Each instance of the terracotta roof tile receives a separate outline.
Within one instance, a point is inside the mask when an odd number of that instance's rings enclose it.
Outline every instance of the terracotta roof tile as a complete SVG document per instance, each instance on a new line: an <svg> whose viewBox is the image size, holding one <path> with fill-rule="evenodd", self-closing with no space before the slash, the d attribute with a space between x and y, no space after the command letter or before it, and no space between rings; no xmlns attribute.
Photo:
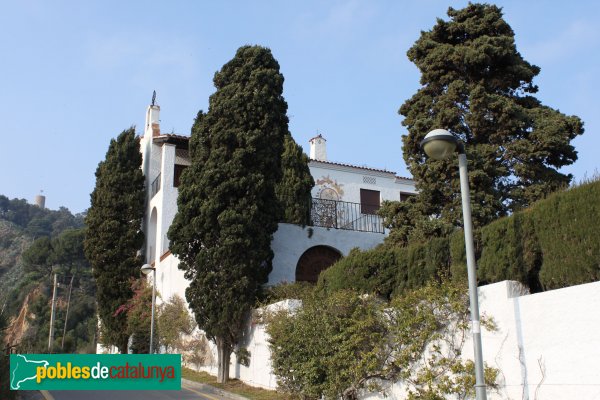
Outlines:
<svg viewBox="0 0 600 400"><path fill-rule="evenodd" d="M370 171L387 173L396 175L395 174L395 172L383 169L379 169L361 166L351 165L352 164L341 163L329 161L318 160L314 159L310 159L310 161L333 165L335 165L366 170Z"/></svg>
<svg viewBox="0 0 600 400"><path fill-rule="evenodd" d="M173 134L161 134L161 135L153 137L153 143L166 143L175 144L177 148L188 149L189 145L189 141L190 137L181 135Z"/></svg>

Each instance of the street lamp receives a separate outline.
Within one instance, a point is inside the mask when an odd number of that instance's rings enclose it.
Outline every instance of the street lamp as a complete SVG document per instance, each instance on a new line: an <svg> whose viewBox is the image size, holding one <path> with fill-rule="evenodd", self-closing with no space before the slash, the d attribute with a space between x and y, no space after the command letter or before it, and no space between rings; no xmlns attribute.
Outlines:
<svg viewBox="0 0 600 400"><path fill-rule="evenodd" d="M446 130L442 129L435 129L427 134L421 143L421 147L430 158L440 160L449 158L454 152L458 152L460 182L464 225L465 245L466 249L470 304L475 361L476 388L476 400L487 400L483 364L480 321L477 286L475 259L472 228L472 223L467 165L467 161L463 144L456 137Z"/></svg>
<svg viewBox="0 0 600 400"><path fill-rule="evenodd" d="M151 266L150 264L145 264L141 267L141 271L144 275L148 275L153 270L153 288L152 292L151 325L151 332L149 353L152 354L153 352L154 325L155 313L155 306L156 298L155 300L156 286L156 268Z"/></svg>

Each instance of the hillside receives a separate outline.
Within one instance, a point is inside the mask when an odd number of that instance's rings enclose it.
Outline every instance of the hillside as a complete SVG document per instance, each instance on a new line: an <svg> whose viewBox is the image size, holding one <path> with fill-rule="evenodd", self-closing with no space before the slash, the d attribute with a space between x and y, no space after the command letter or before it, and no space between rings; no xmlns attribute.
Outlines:
<svg viewBox="0 0 600 400"><path fill-rule="evenodd" d="M33 237L24 232L24 229L4 219L0 219L0 310L12 314L9 303L9 296L16 284L22 276L22 254L33 242Z"/></svg>
<svg viewBox="0 0 600 400"><path fill-rule="evenodd" d="M59 285L57 293L56 322L54 331L55 339L52 351L86 352L92 349L95 338L94 299L95 289L89 264L83 255L83 215L74 215L62 207L58 210L41 209L20 199L10 199L0 194L0 304L1 316L8 324L3 333L5 345L15 348L18 352L47 352L52 292L53 276L57 273ZM69 290L71 294L68 317L64 336L67 303Z"/></svg>

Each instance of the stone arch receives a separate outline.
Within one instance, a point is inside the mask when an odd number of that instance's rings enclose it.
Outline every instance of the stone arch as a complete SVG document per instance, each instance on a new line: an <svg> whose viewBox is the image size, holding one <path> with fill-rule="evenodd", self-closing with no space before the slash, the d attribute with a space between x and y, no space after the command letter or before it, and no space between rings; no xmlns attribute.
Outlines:
<svg viewBox="0 0 600 400"><path fill-rule="evenodd" d="M150 218L148 227L147 248L147 262L152 263L155 259L156 255L157 235L157 210L155 206L152 210Z"/></svg>
<svg viewBox="0 0 600 400"><path fill-rule="evenodd" d="M300 281L316 283L321 272L329 267L342 257L341 252L332 247L322 245L318 245L308 249L302 254L297 263L296 270L295 280Z"/></svg>

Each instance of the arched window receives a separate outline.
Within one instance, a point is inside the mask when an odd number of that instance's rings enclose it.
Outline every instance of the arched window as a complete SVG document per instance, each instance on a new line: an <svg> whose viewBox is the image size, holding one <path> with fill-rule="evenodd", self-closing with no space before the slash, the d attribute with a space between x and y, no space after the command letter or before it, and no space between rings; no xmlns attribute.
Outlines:
<svg viewBox="0 0 600 400"><path fill-rule="evenodd" d="M150 219L148 227L147 246L147 262L152 263L155 259L156 252L157 232L157 209L153 208Z"/></svg>
<svg viewBox="0 0 600 400"><path fill-rule="evenodd" d="M341 253L337 250L331 247L320 245L309 248L304 252L298 261L296 268L296 281L303 281L316 283L321 272L332 265L342 257Z"/></svg>

